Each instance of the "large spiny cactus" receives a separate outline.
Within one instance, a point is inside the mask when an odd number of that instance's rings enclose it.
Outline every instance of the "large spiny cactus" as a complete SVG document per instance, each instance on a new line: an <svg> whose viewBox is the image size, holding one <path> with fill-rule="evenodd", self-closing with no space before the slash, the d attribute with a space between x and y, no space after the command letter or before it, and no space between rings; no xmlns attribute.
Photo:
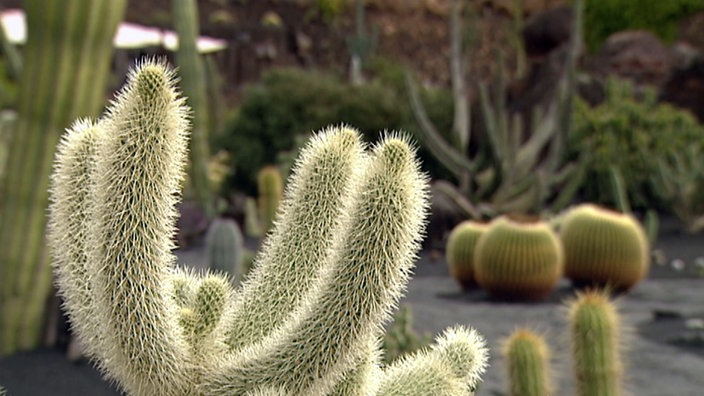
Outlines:
<svg viewBox="0 0 704 396"><path fill-rule="evenodd" d="M187 108L174 89L173 73L160 62L145 61L130 74L128 84L99 122L80 121L71 128L59 147L51 189L50 238L58 281L74 328L100 367L129 395L466 395L475 388L487 362L483 340L472 330L453 328L438 339L438 345L384 368L380 367L379 337L409 278L423 226L427 205L427 183L405 138L390 135L367 153L358 133L347 127L332 128L315 136L302 152L282 202L280 214L250 276L237 293L220 275L198 275L174 269L172 236L187 147Z"/></svg>

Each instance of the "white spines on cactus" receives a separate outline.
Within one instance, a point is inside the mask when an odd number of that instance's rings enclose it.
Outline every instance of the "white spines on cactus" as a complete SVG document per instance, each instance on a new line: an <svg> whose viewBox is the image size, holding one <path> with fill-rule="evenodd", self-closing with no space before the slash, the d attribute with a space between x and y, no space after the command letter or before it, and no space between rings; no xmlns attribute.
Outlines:
<svg viewBox="0 0 704 396"><path fill-rule="evenodd" d="M385 370L380 367L379 338L407 283L420 243L428 205L427 178L421 173L413 150L404 137L388 136L368 154L358 132L349 127L333 127L315 136L300 156L277 219L254 270L237 293L225 277L176 269L172 253L176 211L186 152L187 111L174 88L173 73L160 62L148 61L139 64L105 117L95 125L81 121L69 131L58 151L51 193L50 242L56 261L57 282L74 326L101 369L129 395L242 395L259 396L304 395L350 396L393 395L461 395L473 389L485 364L486 350L476 333L460 328L448 330L433 349L416 354Z"/></svg>
<svg viewBox="0 0 704 396"><path fill-rule="evenodd" d="M166 282L176 258L172 254L177 202L184 174L187 147L188 113L183 101L176 92L173 71L160 62L147 61L138 65L129 76L126 86L108 110L107 117L102 121L104 136L97 148L96 172L93 182L94 217L87 242L94 247L89 257L96 272L94 285L98 303L102 308L98 312L106 337L107 356L101 363L115 377L128 393L138 395L156 394L175 395L187 393L190 388L188 373L188 345L175 319L179 310L172 302Z"/></svg>
<svg viewBox="0 0 704 396"><path fill-rule="evenodd" d="M420 350L410 355L406 355L391 364L383 373L378 396L430 395L447 396L464 396L472 393L476 389L487 366L488 356L488 350L483 339L475 330L458 326L446 330L441 336L436 339L437 344L432 346L430 350Z"/></svg>
<svg viewBox="0 0 704 396"><path fill-rule="evenodd" d="M87 243L89 236L91 177L94 170L96 148L102 129L89 120L79 120L69 128L57 148L53 179L50 187L52 200L49 208L51 216L48 228L48 240L53 252L53 265L59 292L64 301L64 307L68 312L73 332L84 347L87 355L94 358L104 358L102 325L97 316L97 308L95 302L95 289L91 282L92 267L88 256Z"/></svg>
<svg viewBox="0 0 704 396"><path fill-rule="evenodd" d="M359 134L351 128L342 127L327 130L315 136L302 151L294 167L293 174L288 183L280 209L281 216L275 222L272 230L255 260L256 264L245 281L231 320L232 326L229 332L229 342L233 349L237 349L267 335L283 321L306 297L306 293L311 287L332 245L333 236L339 232L342 215L348 210L352 193L353 179L359 171L359 162L364 155L364 149Z"/></svg>

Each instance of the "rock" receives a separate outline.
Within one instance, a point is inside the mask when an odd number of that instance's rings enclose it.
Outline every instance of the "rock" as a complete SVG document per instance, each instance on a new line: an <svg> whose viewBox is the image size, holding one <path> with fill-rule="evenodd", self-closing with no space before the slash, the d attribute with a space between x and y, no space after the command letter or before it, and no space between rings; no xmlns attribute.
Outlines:
<svg viewBox="0 0 704 396"><path fill-rule="evenodd" d="M180 215L177 221L177 235L176 235L178 247L185 248L192 244L206 233L209 223L208 218L197 203L188 201L183 201L178 206L178 210Z"/></svg>
<svg viewBox="0 0 704 396"><path fill-rule="evenodd" d="M572 22L573 19L571 6L563 6L550 9L544 12L538 13L529 19L525 24L522 33L526 54L529 59L542 58L569 41Z"/></svg>
<svg viewBox="0 0 704 396"><path fill-rule="evenodd" d="M679 54L677 65L672 72L670 77L663 87L660 98L662 100L690 110L700 121L704 123L704 52L697 52L691 47L687 47L681 43L676 46Z"/></svg>
<svg viewBox="0 0 704 396"><path fill-rule="evenodd" d="M592 72L600 77L613 76L631 80L636 85L648 85L661 88L670 77L676 59L672 51L658 38L650 32L639 30L631 30L614 33L609 37L596 55L587 60L585 66Z"/></svg>

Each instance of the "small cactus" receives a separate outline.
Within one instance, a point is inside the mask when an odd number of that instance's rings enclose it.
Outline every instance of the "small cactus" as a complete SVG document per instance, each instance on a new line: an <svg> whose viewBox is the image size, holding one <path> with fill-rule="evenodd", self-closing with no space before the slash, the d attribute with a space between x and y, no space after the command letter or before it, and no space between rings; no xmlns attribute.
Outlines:
<svg viewBox="0 0 704 396"><path fill-rule="evenodd" d="M550 351L543 337L528 329L523 328L515 330L505 341L503 353L507 362L510 396L543 396L551 394L551 383L549 367Z"/></svg>
<svg viewBox="0 0 704 396"><path fill-rule="evenodd" d="M404 304L396 314L393 322L389 327L383 341L383 348L385 351L384 360L387 364L406 354L413 352L430 344L432 337L426 334L419 335L413 328L413 318L410 306Z"/></svg>
<svg viewBox="0 0 704 396"><path fill-rule="evenodd" d="M473 221L464 221L456 226L449 235L446 247L446 259L451 275L460 285L465 290L477 285L474 274L474 256L478 239L487 228L486 224Z"/></svg>
<svg viewBox="0 0 704 396"><path fill-rule="evenodd" d="M617 311L606 292L593 290L580 294L569 306L569 317L572 349L574 365L574 373L577 383L577 395L582 396L617 396L622 394L622 368L619 339L620 331L620 325Z"/></svg>
<svg viewBox="0 0 704 396"><path fill-rule="evenodd" d="M547 297L555 287L563 272L563 254L559 239L547 223L540 221L532 223L514 221L505 216L501 216L490 223L487 229L478 240L475 255L475 274L477 283L495 297L502 299L519 299L538 300Z"/></svg>
<svg viewBox="0 0 704 396"><path fill-rule="evenodd" d="M608 286L618 291L630 289L645 277L649 268L649 244L645 232L639 222L632 215L618 213L589 204L584 204L567 213L561 228L560 235L565 252L565 275L577 286Z"/></svg>
<svg viewBox="0 0 704 396"><path fill-rule="evenodd" d="M276 166L264 166L259 172L257 177L258 189L258 206L264 232L268 231L271 227L276 216L277 211L282 197L283 185L281 173Z"/></svg>
<svg viewBox="0 0 704 396"><path fill-rule="evenodd" d="M246 271L243 265L244 257L243 236L237 224L233 220L225 219L215 219L210 226L206 238L206 251L208 263L208 267L213 271L228 275L235 284L241 281Z"/></svg>

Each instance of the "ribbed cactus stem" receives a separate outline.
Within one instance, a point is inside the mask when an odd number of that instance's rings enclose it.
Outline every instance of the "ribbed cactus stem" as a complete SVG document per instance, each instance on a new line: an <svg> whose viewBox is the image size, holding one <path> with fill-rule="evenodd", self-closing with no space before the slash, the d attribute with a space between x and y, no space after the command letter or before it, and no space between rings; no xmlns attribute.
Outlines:
<svg viewBox="0 0 704 396"><path fill-rule="evenodd" d="M128 76L128 82L122 93L108 110L109 117L104 121L105 137L98 149L93 195L96 210L88 243L95 247L90 258L97 272L95 285L103 330L113 336L107 338L109 353L103 364L120 382L130 394L184 394L188 388L185 372L187 345L173 318L178 314L165 288L174 261L172 235L177 214L175 210L186 157L187 110L174 89L174 74L161 63L146 60Z"/></svg>
<svg viewBox="0 0 704 396"><path fill-rule="evenodd" d="M208 265L211 271L228 275L236 285L243 278L245 271L243 263L244 257L244 252L243 237L238 225L233 220L225 219L215 219L211 224L206 237L206 250Z"/></svg>
<svg viewBox="0 0 704 396"><path fill-rule="evenodd" d="M281 173L277 167L272 165L263 167L259 172L257 176L258 194L258 204L261 221L265 232L270 229L276 216L281 199L283 189Z"/></svg>
<svg viewBox="0 0 704 396"><path fill-rule="evenodd" d="M473 221L464 221L456 226L451 232L448 238L446 246L446 259L451 275L460 285L464 289L468 289L476 285L474 265L474 256L478 240L487 228L486 224Z"/></svg>
<svg viewBox="0 0 704 396"><path fill-rule="evenodd" d="M342 215L350 205L351 183L363 154L363 147L359 136L354 130L347 128L333 129L317 134L303 150L289 181L282 205L282 212L279 220L264 243L256 260L257 264L244 284L232 319L232 327L229 331L229 342L234 350L268 334L285 319L302 299L313 283L331 246L332 237L340 225Z"/></svg>
<svg viewBox="0 0 704 396"><path fill-rule="evenodd" d="M353 186L352 204L343 224L332 236L332 249L323 271L314 302L304 304L298 320L274 332L267 341L239 354L206 388L209 392L241 394L252 384L280 384L293 394L325 394L344 371L349 370L363 354L367 334L376 332L380 323L389 316L389 312L400 296L411 271L421 232L427 203L427 181L420 172L412 151L404 139L390 137L376 147L360 179ZM330 356L336 356L337 364L330 365ZM335 329L329 328L330 320L335 317Z"/></svg>
<svg viewBox="0 0 704 396"><path fill-rule="evenodd" d="M616 396L622 394L622 366L620 354L620 322L616 308L611 302L607 293L598 291L589 291L579 295L577 299L570 304L569 316L575 377L577 382L577 395L582 396Z"/></svg>
<svg viewBox="0 0 704 396"><path fill-rule="evenodd" d="M546 297L555 287L563 272L563 251L558 237L547 223L541 221L533 222L514 221L505 215L492 221L477 243L475 254L475 274L477 283L491 294L499 298L510 299L541 299Z"/></svg>
<svg viewBox="0 0 704 396"><path fill-rule="evenodd" d="M503 352L508 370L509 390L509 396L543 396L552 394L549 366L550 353L547 344L541 335L527 329L517 329L508 338L505 343Z"/></svg>

